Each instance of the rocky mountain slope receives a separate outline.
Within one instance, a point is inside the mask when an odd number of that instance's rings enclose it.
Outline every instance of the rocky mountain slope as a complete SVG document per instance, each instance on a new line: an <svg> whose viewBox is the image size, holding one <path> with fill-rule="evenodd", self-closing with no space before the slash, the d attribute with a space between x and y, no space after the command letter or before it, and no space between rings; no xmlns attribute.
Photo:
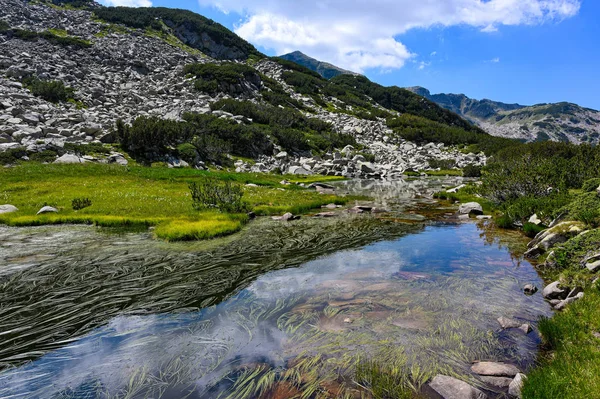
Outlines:
<svg viewBox="0 0 600 399"><path fill-rule="evenodd" d="M570 103L540 104L532 106L525 106L517 104L507 104L486 99L482 100L471 99L463 94L432 94L426 89L422 87L413 87L407 89L424 97L478 125L487 132L496 136L507 137L529 141L541 141L550 140L577 143L587 143L598 144L600 140L600 111L593 110Z"/></svg>
<svg viewBox="0 0 600 399"><path fill-rule="evenodd" d="M130 156L143 163L164 162L170 165L203 168L208 164L245 171L309 174L316 173L377 178L394 178L409 170L485 164L486 156L475 146L466 151L444 136L429 140L421 135L430 132L446 132L453 137L469 137L468 144L488 143L492 138L454 114L406 90L382 87L361 76L342 75L328 81L312 71L281 60L264 57L249 44L221 26L185 10L106 8L90 1L44 1L0 0L0 160L4 165L24 158L52 162L117 162L125 165Z"/></svg>
<svg viewBox="0 0 600 399"><path fill-rule="evenodd" d="M296 51L291 53L279 56L281 58L296 63L320 74L323 78L328 79L344 74L357 75L356 73L340 68L332 64L320 61L306 55L299 51Z"/></svg>

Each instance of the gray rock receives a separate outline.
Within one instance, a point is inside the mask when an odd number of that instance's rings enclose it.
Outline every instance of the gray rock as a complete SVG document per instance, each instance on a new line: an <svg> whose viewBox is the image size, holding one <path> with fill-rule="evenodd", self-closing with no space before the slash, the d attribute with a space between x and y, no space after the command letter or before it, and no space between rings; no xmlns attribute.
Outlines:
<svg viewBox="0 0 600 399"><path fill-rule="evenodd" d="M480 380L485 383L496 388L504 389L508 388L513 379L509 377L499 377L483 376L479 376Z"/></svg>
<svg viewBox="0 0 600 399"><path fill-rule="evenodd" d="M14 206L9 204L4 204L6 205L0 205L0 214L3 214L17 212L18 210L18 208Z"/></svg>
<svg viewBox="0 0 600 399"><path fill-rule="evenodd" d="M472 214L479 215L483 214L483 209L481 205L479 203L475 202L469 202L471 203L461 204L459 207L459 213L462 214L468 214L466 215Z"/></svg>
<svg viewBox="0 0 600 399"><path fill-rule="evenodd" d="M543 222L539 218L536 213L529 218L528 222L540 226L538 225L542 225Z"/></svg>
<svg viewBox="0 0 600 399"><path fill-rule="evenodd" d="M542 292L543 297L548 300L559 299L566 299L569 293L569 289L560 287L560 281L555 281L544 288Z"/></svg>
<svg viewBox="0 0 600 399"><path fill-rule="evenodd" d="M517 328L521 327L522 323L514 319L507 318L503 316L502 316L497 319L497 320L500 325L503 329L516 328Z"/></svg>
<svg viewBox="0 0 600 399"><path fill-rule="evenodd" d="M517 398L522 398L522 393L521 393L524 383L524 382L527 378L525 374L519 373L518 373L512 381L509 386L509 388L508 392L510 396Z"/></svg>
<svg viewBox="0 0 600 399"><path fill-rule="evenodd" d="M288 173L295 175L309 175L312 173L302 167L298 166L293 166L288 169Z"/></svg>
<svg viewBox="0 0 600 399"><path fill-rule="evenodd" d="M589 263L586 264L586 267L589 271L594 273L600 270L600 260L597 260L597 261Z"/></svg>
<svg viewBox="0 0 600 399"><path fill-rule="evenodd" d="M107 158L109 164L110 163L116 163L120 165L124 166L128 165L128 162L123 155L119 154L113 154Z"/></svg>
<svg viewBox="0 0 600 399"><path fill-rule="evenodd" d="M568 305L584 297L584 294L585 293L581 292L576 295L571 297L569 297L555 305L554 308L556 310L561 310L565 309Z"/></svg>
<svg viewBox="0 0 600 399"><path fill-rule="evenodd" d="M485 376L508 377L514 377L520 371L516 366L509 364L498 362L477 362L471 366L471 370L476 374Z"/></svg>
<svg viewBox="0 0 600 399"><path fill-rule="evenodd" d="M485 399L489 397L486 394L465 382L449 376L441 375L436 375L428 385L444 399Z"/></svg>
<svg viewBox="0 0 600 399"><path fill-rule="evenodd" d="M524 293L527 295L534 295L538 290L538 289L535 285L531 284L526 284L523 289Z"/></svg>
<svg viewBox="0 0 600 399"><path fill-rule="evenodd" d="M48 213L58 213L58 211L56 208L49 206L44 206L44 207L40 209L37 213L37 215Z"/></svg>
<svg viewBox="0 0 600 399"><path fill-rule="evenodd" d="M54 161L54 163L61 164L75 164L83 163L87 162L83 159L73 154L65 154L60 157Z"/></svg>

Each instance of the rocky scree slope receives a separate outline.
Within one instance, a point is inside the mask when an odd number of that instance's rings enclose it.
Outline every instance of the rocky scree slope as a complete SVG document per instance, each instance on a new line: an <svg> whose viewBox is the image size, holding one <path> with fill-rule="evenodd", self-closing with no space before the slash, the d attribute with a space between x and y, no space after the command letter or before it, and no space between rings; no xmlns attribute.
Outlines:
<svg viewBox="0 0 600 399"><path fill-rule="evenodd" d="M134 27L131 21L123 19L118 24L98 19L99 4L86 10L52 7L45 3L14 0L0 0L0 157L26 159L31 158L54 162L127 162L123 154L116 152L85 154L89 144L115 143L118 139L117 120L126 126L141 120L163 126L193 126L183 121L195 118L211 124L193 131L194 140L175 137L147 161L163 161L172 166L191 165L203 169L202 150L215 144L197 138L216 126L224 125L244 139L264 136L273 143L262 147L262 153L254 154L255 161L230 159L238 171L278 172L301 174L319 173L352 177L396 178L408 169L417 170L429 169L431 159L460 167L470 164L483 165L486 159L484 154L466 154L441 143L413 143L405 140L386 124L386 118L401 117L408 113L425 115L447 124L465 128L466 122L429 102L423 103L411 97L405 107L403 94L386 108L364 94L348 93L340 83L330 87L322 80L317 80L317 89L306 91L308 70L295 71L282 63L258 55L239 38L229 37L216 48L197 46L191 37L204 37L203 27L194 28L179 14L168 11L172 27L158 16L150 21L160 23L158 27ZM303 135L306 149L284 144L289 142L287 121L278 121L270 126L253 121L251 112L231 112L215 106L232 100L238 110L262 107L271 113L278 109L309 126L310 135L297 126L291 133ZM31 79L46 82L60 82L73 90L69 101L50 102L32 92ZM185 158L176 146L190 142L195 156ZM222 61L197 49L226 59L237 55L249 57L243 61ZM177 26L188 27L190 32L177 34ZM228 54L225 43L234 43L234 51ZM243 54L239 53L238 48L251 49ZM217 137L218 144L229 138Z"/></svg>
<svg viewBox="0 0 600 399"><path fill-rule="evenodd" d="M531 141L544 141L548 140L568 142L579 144L583 143L598 144L600 140L600 111L585 108L578 105L566 102L528 106L517 104L507 104L486 99L480 100L471 99L463 94L431 94L429 90L422 87L412 87L407 89L426 98L474 123L479 126L491 135Z"/></svg>

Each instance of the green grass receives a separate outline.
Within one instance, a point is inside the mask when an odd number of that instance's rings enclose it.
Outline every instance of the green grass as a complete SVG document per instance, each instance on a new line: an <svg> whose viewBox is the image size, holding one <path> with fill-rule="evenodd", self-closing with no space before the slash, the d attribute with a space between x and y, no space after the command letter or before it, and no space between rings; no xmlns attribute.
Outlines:
<svg viewBox="0 0 600 399"><path fill-rule="evenodd" d="M238 231L246 221L244 217L194 211L188 183L210 176L226 181L231 181L244 185L252 182L260 187L244 187L244 200L252 210L261 215L281 214L287 212L302 213L332 202L343 204L352 199L338 197L334 195L322 195L294 184L286 186L279 184L281 180L309 183L315 181L340 179L315 176L304 177L222 172L208 172L186 169L153 168L134 166L126 167L96 164L74 165L41 164L30 161L12 168L0 168L0 203L12 204L19 208L18 212L0 216L0 223L15 226L58 224L91 224L104 227L122 227L157 226L155 233L156 237L171 241L220 236ZM78 211L72 209L73 198L90 198L92 205ZM60 210L57 214L36 215L37 211L47 204Z"/></svg>
<svg viewBox="0 0 600 399"><path fill-rule="evenodd" d="M586 291L586 296L563 311L550 319L544 319L540 321L539 328L546 346L550 351L546 353L539 366L530 373L523 389L523 398L528 399L557 398L568 399L599 398L600 388L600 340L593 334L600 332L600 291L595 287Z"/></svg>

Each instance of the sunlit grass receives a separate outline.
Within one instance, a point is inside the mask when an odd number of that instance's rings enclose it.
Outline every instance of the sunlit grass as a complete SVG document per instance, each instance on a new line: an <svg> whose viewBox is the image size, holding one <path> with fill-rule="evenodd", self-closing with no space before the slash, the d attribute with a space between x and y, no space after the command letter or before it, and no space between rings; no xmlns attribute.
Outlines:
<svg viewBox="0 0 600 399"><path fill-rule="evenodd" d="M154 234L159 238L169 241L184 241L199 240L228 235L239 231L247 220L247 215L208 214L203 216L203 220L174 220L161 224L155 229Z"/></svg>
<svg viewBox="0 0 600 399"><path fill-rule="evenodd" d="M99 164L65 165L26 163L13 168L0 169L0 203L12 204L19 208L18 212L0 216L0 223L15 226L24 226L54 224L90 224L107 227L158 226L155 235L166 240L188 240L193 237L208 238L230 234L240 230L244 222L240 217L206 215L193 209L188 183L210 176L244 185L251 183L259 187L244 186L244 202L259 215L282 214L288 212L299 214L329 203L343 204L351 199L328 195L322 195L294 184L282 186L281 181L311 183L317 181L339 180L339 177L312 176L284 176L248 173L208 172L191 169L175 169L152 167L104 165ZM71 203L74 198L90 198L92 205L80 211L72 210ZM45 205L53 206L59 210L58 214L35 215Z"/></svg>

